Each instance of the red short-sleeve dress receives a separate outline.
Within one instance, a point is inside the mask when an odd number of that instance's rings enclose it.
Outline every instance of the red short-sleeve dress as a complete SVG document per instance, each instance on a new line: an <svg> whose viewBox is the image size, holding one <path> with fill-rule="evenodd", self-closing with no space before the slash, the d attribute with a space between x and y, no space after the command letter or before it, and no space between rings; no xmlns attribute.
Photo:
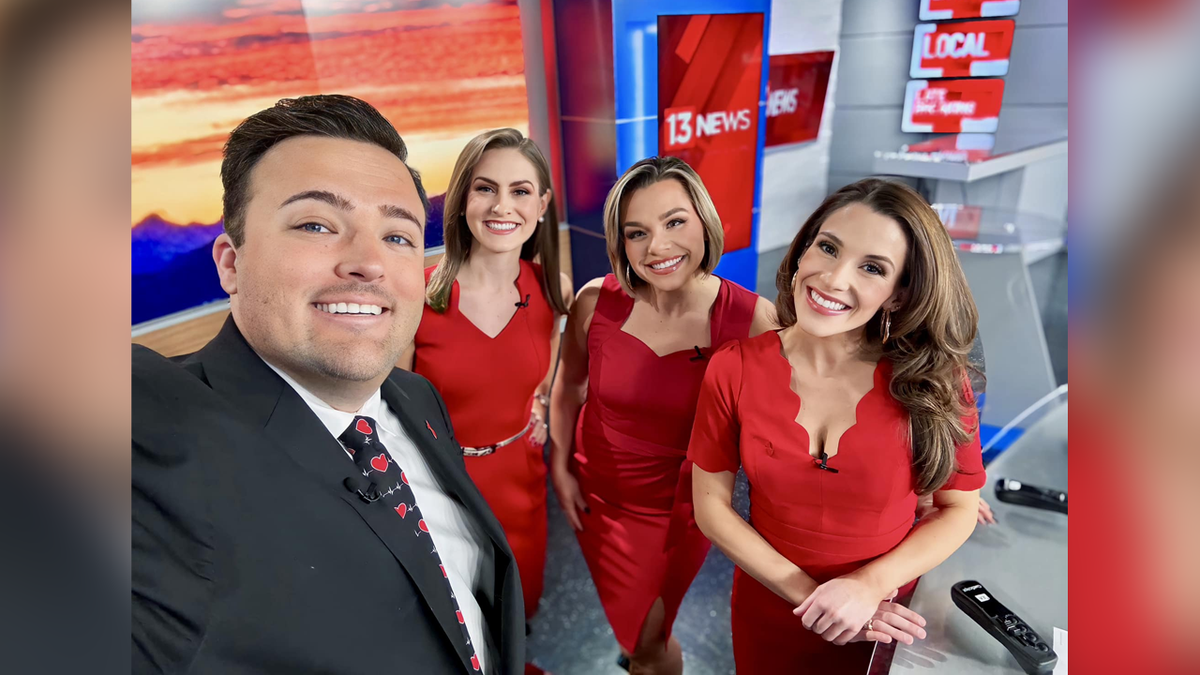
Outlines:
<svg viewBox="0 0 1200 675"><path fill-rule="evenodd" d="M802 401L790 386L792 372L776 331L728 345L713 356L703 384L688 455L695 465L710 473L744 469L750 486L750 524L779 552L820 583L847 574L898 546L913 527L917 499L907 412L890 394L891 362L881 359L874 372L874 386L856 406L856 423L841 436L837 453L825 463L837 472L822 470L809 452L808 432L795 422ZM866 673L873 645L867 642L836 646L804 628L792 605L740 569L735 570L732 598L732 624L735 659L739 675L788 672L821 673ZM958 470L942 490L973 490L981 488L986 481L978 435L957 449Z"/></svg>
<svg viewBox="0 0 1200 675"><path fill-rule="evenodd" d="M511 438L529 425L535 390L545 377L550 365L550 342L555 316L544 292L540 265L522 260L516 286L526 306L517 308L506 327L491 339L458 310L459 283L453 283L447 310L439 314L426 305L415 338L414 371L430 380L444 398L457 440L462 446L480 448ZM483 457L464 457L466 468L503 527L518 566L527 617L533 617L542 593L547 534L546 471L542 446L530 444L528 431L524 437ZM427 282L435 267L426 269Z"/></svg>
<svg viewBox="0 0 1200 675"><path fill-rule="evenodd" d="M722 344L748 335L758 295L724 279L710 313L710 348L684 350L660 356L635 337L620 330L633 309L634 300L623 291L613 275L605 277L588 333L589 375L587 399L578 422L572 466L591 512L581 515L583 530L576 535L617 642L627 651L633 652L645 617L658 597L664 601L666 632L668 636L680 604L711 545L696 526L691 507L691 463L685 459L700 387L711 353Z"/></svg>

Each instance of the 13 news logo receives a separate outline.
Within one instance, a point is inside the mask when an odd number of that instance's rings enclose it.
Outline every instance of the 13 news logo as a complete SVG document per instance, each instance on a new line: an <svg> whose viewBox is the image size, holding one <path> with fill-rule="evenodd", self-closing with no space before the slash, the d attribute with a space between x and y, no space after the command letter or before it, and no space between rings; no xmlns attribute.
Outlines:
<svg viewBox="0 0 1200 675"><path fill-rule="evenodd" d="M663 145L664 151L672 151L694 147L698 139L733 132L750 130L752 121L750 108L734 111L719 111L697 114L695 106L683 107L671 108L664 110Z"/></svg>

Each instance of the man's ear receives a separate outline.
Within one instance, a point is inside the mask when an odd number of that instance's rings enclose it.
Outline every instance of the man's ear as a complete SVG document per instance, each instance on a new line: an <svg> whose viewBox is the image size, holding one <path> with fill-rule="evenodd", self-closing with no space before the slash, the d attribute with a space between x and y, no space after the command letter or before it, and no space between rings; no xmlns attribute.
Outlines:
<svg viewBox="0 0 1200 675"><path fill-rule="evenodd" d="M212 249L212 253L222 289L232 297L237 293L237 271L236 267L237 251L231 239L227 233L222 233L215 239Z"/></svg>

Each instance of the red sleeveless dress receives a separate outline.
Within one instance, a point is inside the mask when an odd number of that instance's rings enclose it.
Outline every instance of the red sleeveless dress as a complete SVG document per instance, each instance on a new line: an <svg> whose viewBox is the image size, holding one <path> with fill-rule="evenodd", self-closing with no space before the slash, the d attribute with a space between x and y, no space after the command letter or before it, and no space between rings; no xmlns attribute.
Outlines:
<svg viewBox="0 0 1200 675"><path fill-rule="evenodd" d="M430 380L444 398L457 441L464 447L484 447L512 437L528 426L535 391L550 367L550 339L555 317L543 291L541 266L522 260L516 286L527 307L519 308L502 331L491 339L458 310L459 284L454 282L446 312L439 314L426 305L415 338L414 371ZM531 444L528 435L483 457L464 457L467 470L501 523L516 559L524 597L527 618L534 616L542 591L547 536L546 469L542 447ZM435 267L426 268L427 283Z"/></svg>
<svg viewBox="0 0 1200 675"><path fill-rule="evenodd" d="M635 303L609 274L602 286L588 334L589 370L588 395L577 424L573 468L591 512L581 515L584 529L576 535L617 641L627 651L633 651L645 617L658 597L664 599L665 627L668 637L680 603L712 545L696 526L692 512L691 463L685 460L699 393L709 355L722 344L748 335L758 295L724 279L710 314L710 348L684 350L659 357L644 342L621 330Z"/></svg>

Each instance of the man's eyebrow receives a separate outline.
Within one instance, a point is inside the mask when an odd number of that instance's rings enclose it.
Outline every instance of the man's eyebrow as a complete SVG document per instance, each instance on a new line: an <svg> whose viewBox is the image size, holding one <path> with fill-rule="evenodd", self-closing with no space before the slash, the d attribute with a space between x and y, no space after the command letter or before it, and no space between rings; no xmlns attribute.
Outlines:
<svg viewBox="0 0 1200 675"><path fill-rule="evenodd" d="M389 204L380 206L380 211L384 217L406 219L411 221L421 228L421 231L424 232L425 226L411 211L403 207Z"/></svg>
<svg viewBox="0 0 1200 675"><path fill-rule="evenodd" d="M305 200L315 200L324 202L341 210L346 211L350 211L354 209L354 205L348 200L343 197L332 192L321 190L310 190L295 194L283 201L279 208L282 208L294 202Z"/></svg>

